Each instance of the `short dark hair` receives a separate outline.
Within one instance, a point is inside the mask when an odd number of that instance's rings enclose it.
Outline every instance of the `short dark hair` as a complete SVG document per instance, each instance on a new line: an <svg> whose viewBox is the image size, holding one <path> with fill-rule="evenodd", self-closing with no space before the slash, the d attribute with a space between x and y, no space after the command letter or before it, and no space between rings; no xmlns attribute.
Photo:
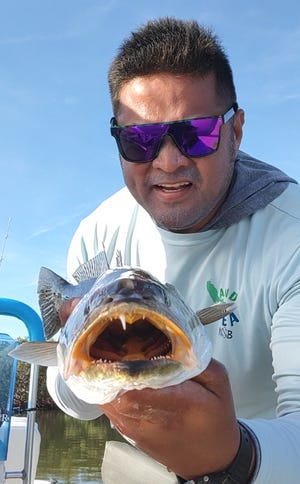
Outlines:
<svg viewBox="0 0 300 484"><path fill-rule="evenodd" d="M236 103L236 95L232 72L228 58L217 36L208 28L200 25L195 21L187 21L168 17L149 21L137 31L131 33L130 37L125 39L111 65L108 78L111 97L114 113L118 112L120 91L124 84L136 77L159 73L182 74L204 77L211 73L215 75L217 94L220 101L229 106Z"/></svg>

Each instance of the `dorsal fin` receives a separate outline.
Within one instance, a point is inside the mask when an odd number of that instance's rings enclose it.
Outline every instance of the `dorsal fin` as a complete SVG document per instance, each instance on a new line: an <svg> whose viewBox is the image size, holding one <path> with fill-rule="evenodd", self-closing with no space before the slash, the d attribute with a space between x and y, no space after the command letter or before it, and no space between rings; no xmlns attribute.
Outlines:
<svg viewBox="0 0 300 484"><path fill-rule="evenodd" d="M109 269L109 265L105 251L101 251L93 258L85 262L77 268L73 275L74 278L78 283L88 279L98 277L108 269Z"/></svg>

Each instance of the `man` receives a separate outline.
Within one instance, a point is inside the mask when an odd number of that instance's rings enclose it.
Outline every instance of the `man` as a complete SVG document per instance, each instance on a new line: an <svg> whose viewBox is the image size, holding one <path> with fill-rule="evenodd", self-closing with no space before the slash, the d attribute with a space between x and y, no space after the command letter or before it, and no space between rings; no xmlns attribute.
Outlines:
<svg viewBox="0 0 300 484"><path fill-rule="evenodd" d="M282 172L239 151L245 114L238 106L231 69L227 58L217 38L209 31L196 23L166 18L148 23L124 42L110 69L109 81L114 114L110 129L117 142L126 187L103 203L81 223L70 246L68 269L71 275L80 263L95 256L103 243L112 262L117 250L121 250L125 264L142 266L162 280L174 284L194 310L221 301L234 300L237 308L232 315L207 328L213 347L213 359L205 371L193 380L166 389L129 392L101 408L120 432L135 442L136 446L177 474L179 482L190 482L282 484L294 483L299 479L300 433L300 249L300 191L298 185ZM99 414L98 409L79 402L72 396L58 376L49 389L59 405L67 412L80 418L93 418Z"/></svg>

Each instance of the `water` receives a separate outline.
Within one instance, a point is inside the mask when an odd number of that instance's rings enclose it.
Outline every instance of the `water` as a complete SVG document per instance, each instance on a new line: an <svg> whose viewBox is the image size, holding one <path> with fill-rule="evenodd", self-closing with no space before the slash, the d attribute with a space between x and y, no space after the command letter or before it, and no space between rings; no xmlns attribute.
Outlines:
<svg viewBox="0 0 300 484"><path fill-rule="evenodd" d="M41 446L36 479L56 480L58 484L79 484L84 483L93 484L97 484L101 483L101 477L100 470L104 452L105 442L108 440L124 440L115 430L111 429L108 419L104 416L92 421L84 421L73 418L66 415L60 411L52 410L54 411L38 411L36 419L38 424L41 435Z"/></svg>

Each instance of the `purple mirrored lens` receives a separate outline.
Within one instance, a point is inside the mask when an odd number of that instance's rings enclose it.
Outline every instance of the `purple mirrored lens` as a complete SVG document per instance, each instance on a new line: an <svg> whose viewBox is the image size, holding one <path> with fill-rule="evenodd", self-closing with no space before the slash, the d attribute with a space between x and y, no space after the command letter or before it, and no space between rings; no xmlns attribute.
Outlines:
<svg viewBox="0 0 300 484"><path fill-rule="evenodd" d="M130 161L142 161L146 162L154 159L159 145L163 137L168 132L168 125L162 124L155 124L151 125L139 125L121 128L119 134L119 140L124 154L124 158Z"/></svg>
<svg viewBox="0 0 300 484"><path fill-rule="evenodd" d="M111 127L111 133L116 139L121 154L126 160L136 162L144 162L153 161L158 155L163 139L164 135L170 135L173 139L179 149L185 156L198 157L207 155L213 152L218 148L220 128L223 122L222 117L212 117L178 121L167 123L157 123L145 125L136 125L124 127Z"/></svg>
<svg viewBox="0 0 300 484"><path fill-rule="evenodd" d="M172 135L178 147L183 154L193 157L204 156L213 152L218 148L220 128L222 124L222 118L203 118L199 119L187 120L177 124L174 123L169 131Z"/></svg>

